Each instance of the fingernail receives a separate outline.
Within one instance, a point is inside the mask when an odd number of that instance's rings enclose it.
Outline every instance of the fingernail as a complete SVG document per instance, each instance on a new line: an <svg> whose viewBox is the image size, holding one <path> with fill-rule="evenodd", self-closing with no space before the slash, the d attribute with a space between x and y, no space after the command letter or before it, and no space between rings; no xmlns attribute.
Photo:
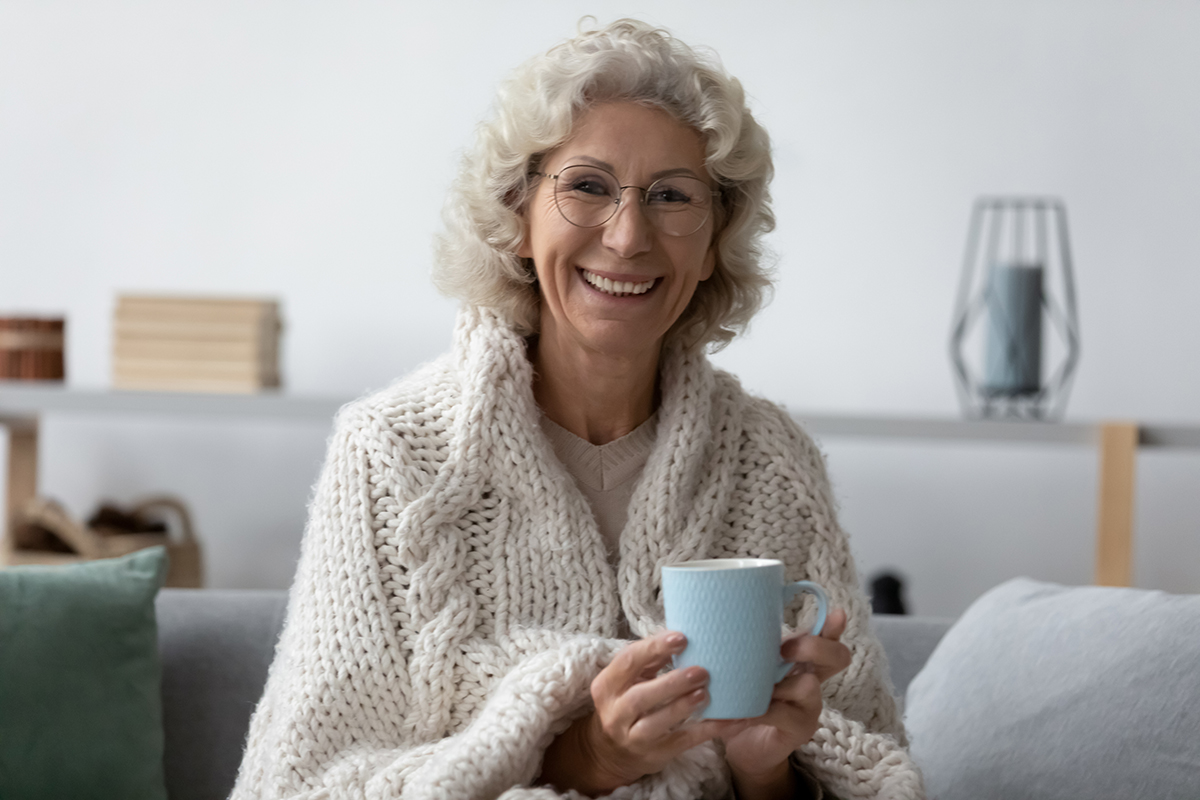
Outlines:
<svg viewBox="0 0 1200 800"><path fill-rule="evenodd" d="M680 647L686 643L686 638L683 634L676 632L672 632L666 638L667 644L673 647Z"/></svg>

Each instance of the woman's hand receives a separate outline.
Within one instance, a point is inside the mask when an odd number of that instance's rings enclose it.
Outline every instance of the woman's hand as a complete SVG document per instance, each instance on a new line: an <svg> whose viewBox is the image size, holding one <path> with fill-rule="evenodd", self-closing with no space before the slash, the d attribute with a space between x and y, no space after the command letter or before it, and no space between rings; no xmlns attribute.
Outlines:
<svg viewBox="0 0 1200 800"><path fill-rule="evenodd" d="M591 796L604 794L661 770L671 760L692 747L721 735L730 736L749 724L745 721L710 720L687 723L690 716L708 701L706 671L698 667L658 674L674 655L683 651L687 638L676 632L665 632L627 645L590 684L595 710L572 725L547 748L539 783L549 784L561 791L572 789Z"/></svg>
<svg viewBox="0 0 1200 800"><path fill-rule="evenodd" d="M821 684L850 665L851 653L839 640L845 629L847 618L843 609L835 609L830 614L820 636L802 634L786 639L781 648L783 658L796 664L791 674L776 686L768 713L751 721L739 732L725 736L726 756L740 800L790 796L793 781L788 760L791 753L812 739L819 726L819 715L822 709Z"/></svg>

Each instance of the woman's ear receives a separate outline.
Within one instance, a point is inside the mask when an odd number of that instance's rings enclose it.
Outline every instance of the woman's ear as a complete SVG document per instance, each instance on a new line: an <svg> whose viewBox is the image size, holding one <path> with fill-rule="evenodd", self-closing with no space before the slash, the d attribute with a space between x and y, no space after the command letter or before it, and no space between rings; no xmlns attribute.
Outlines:
<svg viewBox="0 0 1200 800"><path fill-rule="evenodd" d="M527 219L522 212L517 212L522 222L522 231L521 238L516 250L516 254L520 257L526 259L532 259L533 255L531 243L531 238L529 234L529 227Z"/></svg>
<svg viewBox="0 0 1200 800"><path fill-rule="evenodd" d="M725 196L723 191L714 212L715 222L709 246L705 256L700 281L708 280L715 270L715 265L719 244L724 233L725 225L730 216L725 204Z"/></svg>
<svg viewBox="0 0 1200 800"><path fill-rule="evenodd" d="M704 258L700 281L708 280L712 276L715 269L715 265L717 250L717 244L715 240L710 246Z"/></svg>
<svg viewBox="0 0 1200 800"><path fill-rule="evenodd" d="M710 278L715 270L715 265L722 231L720 227L715 226L709 245L704 257L700 279L700 281L705 281Z"/></svg>
<svg viewBox="0 0 1200 800"><path fill-rule="evenodd" d="M521 193L514 188L505 198L505 202L517 217L521 225L521 238L516 253L519 257L528 259L532 257L532 249L530 243L529 218L527 213L528 203L522 201Z"/></svg>

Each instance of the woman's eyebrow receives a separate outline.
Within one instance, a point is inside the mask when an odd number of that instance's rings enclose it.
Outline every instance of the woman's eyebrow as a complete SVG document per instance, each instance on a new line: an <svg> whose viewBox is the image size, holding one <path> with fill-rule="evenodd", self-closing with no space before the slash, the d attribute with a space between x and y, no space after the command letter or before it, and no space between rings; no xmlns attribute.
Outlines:
<svg viewBox="0 0 1200 800"><path fill-rule="evenodd" d="M564 163L569 166L581 162L585 162L594 166L600 167L615 174L616 169L613 165L599 159L584 155L567 158Z"/></svg>
<svg viewBox="0 0 1200 800"><path fill-rule="evenodd" d="M564 160L564 164L568 166L584 162L607 170L615 175L617 170L611 163L586 155L578 155ZM650 177L652 181L665 177L677 175L688 175L700 179L699 175L692 169L685 167L678 167L655 172Z"/></svg>

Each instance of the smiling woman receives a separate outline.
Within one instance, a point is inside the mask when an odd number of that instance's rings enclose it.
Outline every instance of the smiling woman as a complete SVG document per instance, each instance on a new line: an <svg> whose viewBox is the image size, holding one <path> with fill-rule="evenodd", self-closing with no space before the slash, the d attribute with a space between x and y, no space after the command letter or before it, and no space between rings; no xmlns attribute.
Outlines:
<svg viewBox="0 0 1200 800"><path fill-rule="evenodd" d="M747 108L741 83L724 72L714 55L706 58L679 41L636 21L622 20L601 31L585 33L520 66L500 89L495 116L481 125L474 148L466 155L447 203L446 230L438 239L434 281L444 292L473 305L497 309L521 333L537 332L540 306L533 263L517 252L528 232L522 212L544 176L558 171L546 168L546 158L578 134L580 117L599 105L633 103L661 111L699 137L706 182L716 192L711 211L714 235L715 272L676 324L679 341L689 346L722 345L742 331L762 304L769 282L763 259L762 236L775 227L767 188L773 172L768 136ZM628 185L629 177L614 169L622 164L593 160L588 162ZM642 147L639 141L621 157Z"/></svg>
<svg viewBox="0 0 1200 800"><path fill-rule="evenodd" d="M704 144L697 132L659 108L625 102L594 105L580 116L570 139L545 157L542 167L558 174L556 180L544 175L522 212L528 230L517 252L534 264L540 296L540 331L531 349L537 376L533 393L546 416L580 438L602 446L631 432L651 416L660 354L664 338L692 300L699 283L711 277L715 263L714 226L707 201L712 190L705 164ZM692 194L706 199L696 203L679 189L689 183L699 186ZM619 169L626 183L620 185L610 169ZM683 209L661 210L672 201Z"/></svg>
<svg viewBox="0 0 1200 800"><path fill-rule="evenodd" d="M766 286L759 239L773 224L766 187L772 171L767 137L746 107L738 81L666 32L624 19L601 30L584 32L521 68L501 92L496 118L484 124L455 184L438 249L437 282L462 300L453 353L342 411L313 507L277 657L254 720L234 797L519 798L613 794L630 799L739 797L745 800L822 796L922 798L920 775L911 762L845 536L838 526L821 455L782 409L745 393L735 378L712 368L703 350L728 342L759 308ZM782 562L787 581L820 580L834 608L820 634L786 638L778 656L800 665L775 687L767 713L752 720L692 719L710 699L704 667L663 671L687 645L684 635L662 629L661 568L677 562L717 558L772 558ZM807 609L798 600L787 608L788 625L801 630Z"/></svg>

